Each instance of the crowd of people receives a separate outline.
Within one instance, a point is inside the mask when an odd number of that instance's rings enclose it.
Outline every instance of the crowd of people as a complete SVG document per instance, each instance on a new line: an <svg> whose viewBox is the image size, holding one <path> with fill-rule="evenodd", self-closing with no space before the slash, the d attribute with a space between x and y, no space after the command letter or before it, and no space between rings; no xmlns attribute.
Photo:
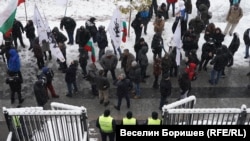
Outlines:
<svg viewBox="0 0 250 141"><path fill-rule="evenodd" d="M110 102L109 97L109 90L112 84L116 87L117 103L114 108L120 112L122 101L125 97L127 109L131 107L130 99L131 95L135 99L143 97L141 90L141 83L145 83L150 76L148 73L149 59L147 53L151 49L153 56L153 75L154 79L152 89L159 89L160 95L159 106L159 110L162 110L163 105L167 104L172 92L171 77L177 77L180 90L179 99L183 99L189 95L192 88L192 81L196 81L199 72L204 71L208 71L208 64L213 65L208 83L212 85L217 85L221 77L225 77L225 69L232 66L234 62L234 55L237 51L240 45L240 38L238 33L234 31L243 15L243 11L240 5L240 0L229 0L230 4L230 8L226 18L227 24L224 31L214 23L210 21L212 14L210 10L210 0L196 0L197 16L191 19L187 19L192 12L192 5L191 0L166 0L166 3L157 4L157 0L152 0L152 5L144 8L136 14L131 24L135 34L135 42L133 47L135 54L128 49L122 49L113 46L114 50L106 49L109 45L105 26L101 25L96 27L96 17L91 17L80 27L76 28L77 23L72 17L62 17L59 27L54 27L52 31L53 36L57 45L63 54L65 61L57 60L59 65L58 70L65 74L64 80L67 87L67 92L66 96L70 98L79 92L77 81L76 82L78 67L80 66L83 79L89 82L91 87L91 91L94 96L98 96L100 105L108 106ZM47 102L49 97L48 92L50 92L52 98L59 98L52 83L54 75L54 71L46 65L44 61L47 60L47 51L49 54L49 60L53 59L48 42L44 40L41 44L35 33L35 28L32 20L28 20L26 26L23 26L21 22L15 19L11 35L4 35L4 46L1 52L7 58L7 72L6 83L9 84L11 92L11 104L15 103L15 92L18 96L19 104L23 103L24 99L21 93L23 79L22 75L20 58L17 49L19 47L18 38L22 48L26 47L23 41L22 35L25 31L26 36L29 41L29 46L28 50L32 51L37 61L37 67L41 70L41 74L37 75L37 79L33 87L38 106L44 106ZM181 58L185 58L185 66L182 71L176 60L177 48L174 44L170 44L169 50L165 50L164 45L163 33L165 24L171 16L175 19L172 25L172 33L175 32L178 22L181 22L181 39L183 44L182 48L184 52ZM108 135L110 141L114 140L116 123L114 119L110 114L110 110L105 110L103 114L97 119L96 126L100 129L102 140L105 141ZM79 60L71 60L67 65L67 53L66 51L67 45L78 44ZM102 68L97 68L95 56L89 56L88 52L91 51L89 41L91 37L96 44L99 50L98 57L98 62ZM138 122L130 110L122 120L121 125L138 125ZM158 125L162 124L157 112L152 112L152 116L145 120L145 125ZM249 58L250 36L250 27L244 33L243 39L246 47L244 59ZM147 26L152 20L154 31L151 44L142 37L142 33L148 34ZM232 36L233 38L229 46L222 44L226 35ZM201 38L205 40L201 48L201 56L197 56L197 51L199 47L198 43ZM119 60L121 63L122 73L118 74L116 70ZM111 73L112 81L107 78L109 72ZM67 36L62 33L65 28ZM203 32L205 37L200 37Z"/></svg>

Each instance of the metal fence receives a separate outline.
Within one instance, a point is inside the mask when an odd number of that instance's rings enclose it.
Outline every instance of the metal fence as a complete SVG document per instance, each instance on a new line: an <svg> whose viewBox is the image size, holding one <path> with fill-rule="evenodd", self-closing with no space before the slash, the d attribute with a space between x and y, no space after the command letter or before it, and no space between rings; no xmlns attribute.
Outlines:
<svg viewBox="0 0 250 141"><path fill-rule="evenodd" d="M190 98L188 96L188 98L175 102L170 105L165 105L163 108L163 124L166 125L250 125L250 108L247 108L246 105L242 105L241 108L194 108L195 98L196 97Z"/></svg>
<svg viewBox="0 0 250 141"><path fill-rule="evenodd" d="M11 140L13 139L19 141L88 141L88 130L86 109L83 107L74 107L69 105L65 105L59 110L60 105L61 104L57 103L58 109L48 110L44 110L40 108L12 108L6 109L8 108L3 107L3 111L6 121L8 128L10 132L7 140Z"/></svg>

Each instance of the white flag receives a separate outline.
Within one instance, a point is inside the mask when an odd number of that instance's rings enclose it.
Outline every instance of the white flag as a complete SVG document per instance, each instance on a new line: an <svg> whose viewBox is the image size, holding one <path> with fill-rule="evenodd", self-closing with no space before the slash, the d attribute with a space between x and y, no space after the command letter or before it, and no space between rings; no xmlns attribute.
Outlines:
<svg viewBox="0 0 250 141"><path fill-rule="evenodd" d="M120 45L121 43L121 35L122 25L121 14L119 10L119 8L115 8L117 9L113 12L113 15L110 23L108 29L109 35L110 33L111 40L113 40L114 45L117 49Z"/></svg>
<svg viewBox="0 0 250 141"><path fill-rule="evenodd" d="M33 19L34 23L36 26L39 39L39 43L41 44L43 40L44 40L50 44L50 48L52 55L59 59L62 63L63 61L64 63L65 59L55 40L50 28L49 28L47 20L44 21L36 5L35 6L34 17Z"/></svg>
<svg viewBox="0 0 250 141"><path fill-rule="evenodd" d="M180 56L181 52L182 43L181 38L181 27L180 22L179 20L177 26L175 30L173 39L175 43L176 47L176 61L178 67L180 64L181 58L181 54Z"/></svg>
<svg viewBox="0 0 250 141"><path fill-rule="evenodd" d="M47 30L45 24L39 11L36 5L35 6L34 11L34 15L33 19L35 26L36 26L39 39L39 42L41 45L42 41L43 40L49 41L48 40Z"/></svg>

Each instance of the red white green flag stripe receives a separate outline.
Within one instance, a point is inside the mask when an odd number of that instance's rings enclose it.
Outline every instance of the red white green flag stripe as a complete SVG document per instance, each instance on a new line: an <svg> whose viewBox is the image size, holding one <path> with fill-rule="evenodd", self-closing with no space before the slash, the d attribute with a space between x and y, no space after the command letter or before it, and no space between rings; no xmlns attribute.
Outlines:
<svg viewBox="0 0 250 141"><path fill-rule="evenodd" d="M0 14L0 31L4 34L8 33L6 32L11 32L15 17L16 13L16 11L17 7L22 3L26 1L24 0L9 0L9 2L6 7Z"/></svg>
<svg viewBox="0 0 250 141"><path fill-rule="evenodd" d="M93 46L93 41L91 37L90 39L84 47L85 50L89 52L91 52L91 59L94 64L96 60L95 55L95 50Z"/></svg>

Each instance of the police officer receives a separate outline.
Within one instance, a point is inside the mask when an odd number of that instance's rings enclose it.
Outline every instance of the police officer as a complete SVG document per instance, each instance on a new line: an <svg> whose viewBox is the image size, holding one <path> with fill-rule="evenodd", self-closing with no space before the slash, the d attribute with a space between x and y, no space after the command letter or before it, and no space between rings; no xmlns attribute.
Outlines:
<svg viewBox="0 0 250 141"><path fill-rule="evenodd" d="M158 118L158 113L154 111L153 111L151 115L152 116L148 118L145 123L147 125L161 125L162 123L161 119Z"/></svg>
<svg viewBox="0 0 250 141"><path fill-rule="evenodd" d="M121 122L121 125L138 125L138 123L137 119L133 117L133 115L131 111L128 111L126 115L127 116L123 118Z"/></svg>
<svg viewBox="0 0 250 141"><path fill-rule="evenodd" d="M110 115L110 110L106 109L102 115L98 117L98 118L96 122L96 127L100 129L100 130L102 141L106 141L107 139L107 137L109 137L109 141L114 141L115 135L115 129L116 123L113 117L111 116Z"/></svg>

